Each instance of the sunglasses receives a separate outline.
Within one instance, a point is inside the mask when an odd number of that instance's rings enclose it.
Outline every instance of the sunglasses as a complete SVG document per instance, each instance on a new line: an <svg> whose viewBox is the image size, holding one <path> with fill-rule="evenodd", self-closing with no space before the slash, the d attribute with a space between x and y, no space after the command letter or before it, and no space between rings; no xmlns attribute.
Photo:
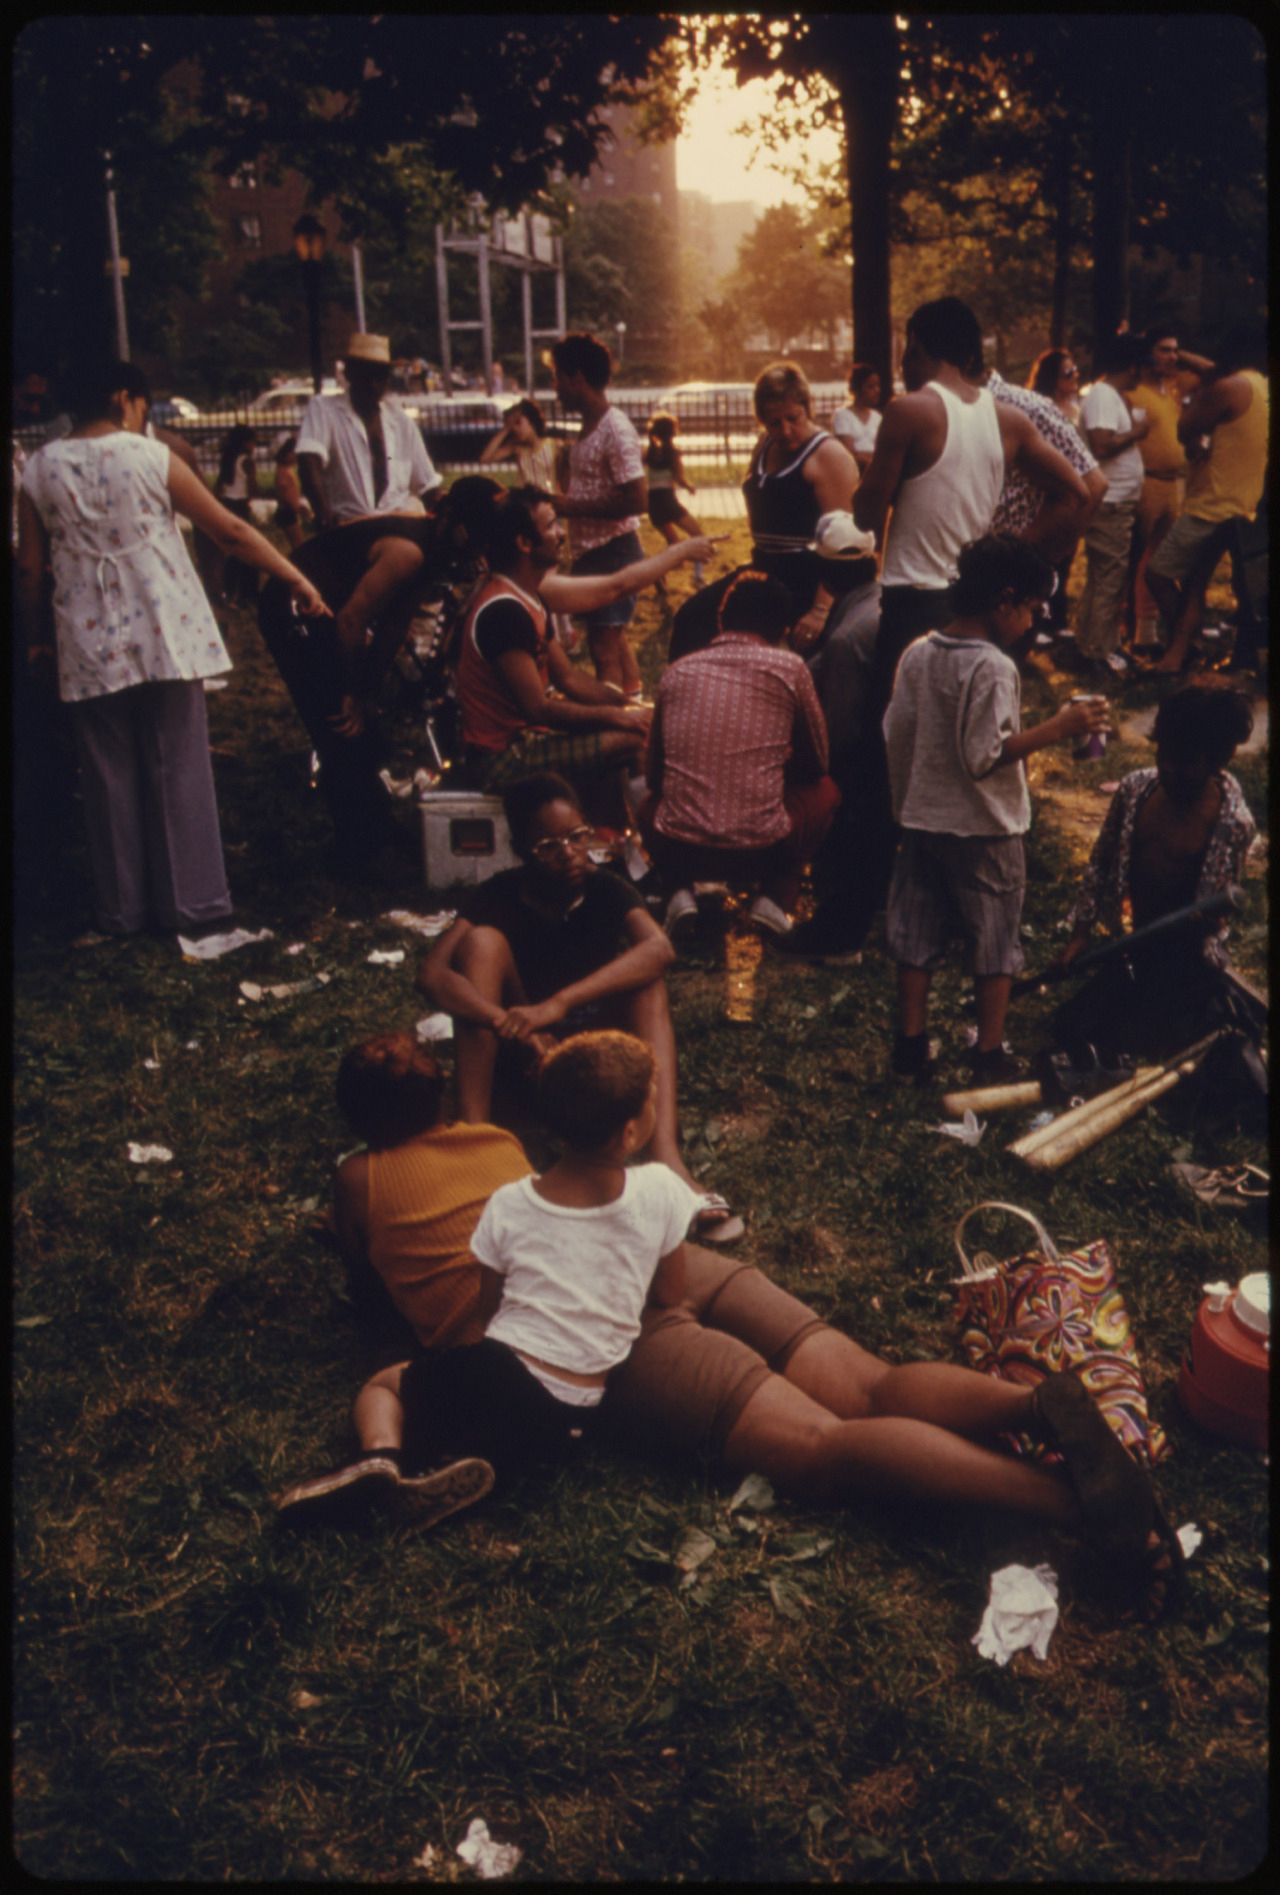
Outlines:
<svg viewBox="0 0 1280 1895"><path fill-rule="evenodd" d="M575 827L561 836L548 838L532 845L531 853L540 860L546 862L554 859L562 849L573 849L586 847L594 833L591 827L584 824Z"/></svg>

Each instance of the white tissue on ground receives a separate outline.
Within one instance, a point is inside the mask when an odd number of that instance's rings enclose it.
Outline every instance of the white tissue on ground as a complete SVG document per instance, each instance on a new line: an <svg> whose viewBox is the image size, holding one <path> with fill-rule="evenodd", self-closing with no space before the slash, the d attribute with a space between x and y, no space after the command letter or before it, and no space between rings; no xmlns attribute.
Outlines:
<svg viewBox="0 0 1280 1895"><path fill-rule="evenodd" d="M398 909L386 912L383 919L430 939L445 932L456 919L456 911L445 911L432 915L423 916L410 911Z"/></svg>
<svg viewBox="0 0 1280 1895"><path fill-rule="evenodd" d="M1035 1657L1043 1662L1047 1657L1049 1641L1058 1621L1057 1575L1047 1564L1031 1569L1015 1564L993 1573L989 1600L979 1630L971 1640L981 1657L991 1658L1003 1668L1016 1651L1029 1647Z"/></svg>
<svg viewBox="0 0 1280 1895"><path fill-rule="evenodd" d="M1203 1533L1194 1522L1189 1522L1178 1528L1176 1536L1179 1542L1184 1560L1189 1560L1203 1542Z"/></svg>
<svg viewBox="0 0 1280 1895"><path fill-rule="evenodd" d="M455 1851L464 1861L478 1870L482 1879L495 1879L512 1872L520 1860L523 1852L516 1845L500 1843L491 1838L486 1823L478 1817L471 1822L466 1836Z"/></svg>
<svg viewBox="0 0 1280 1895"><path fill-rule="evenodd" d="M267 927L255 932L241 928L237 928L226 933L210 935L198 941L179 935L178 940L181 951L188 958L199 960L211 960L249 944L273 937L273 931Z"/></svg>
<svg viewBox="0 0 1280 1895"><path fill-rule="evenodd" d="M415 1028L416 1037L422 1042L451 1039L453 1035L453 1019L446 1013L435 1013L424 1017L417 1022Z"/></svg>
<svg viewBox="0 0 1280 1895"><path fill-rule="evenodd" d="M372 965L389 966L398 966L404 962L406 951L402 949L374 950L367 957L367 962Z"/></svg>
<svg viewBox="0 0 1280 1895"><path fill-rule="evenodd" d="M160 1145L146 1145L130 1141L127 1148L129 1161L135 1164L164 1163L171 1162L174 1156L172 1151Z"/></svg>
<svg viewBox="0 0 1280 1895"><path fill-rule="evenodd" d="M1029 1124L1029 1130L1039 1130L1054 1122L1056 1115L1052 1110L1044 1110L1033 1116Z"/></svg>
<svg viewBox="0 0 1280 1895"><path fill-rule="evenodd" d="M966 1109L962 1122L945 1122L926 1129L955 1138L967 1146L976 1146L980 1141L986 1129L986 1121L979 1122L972 1109Z"/></svg>

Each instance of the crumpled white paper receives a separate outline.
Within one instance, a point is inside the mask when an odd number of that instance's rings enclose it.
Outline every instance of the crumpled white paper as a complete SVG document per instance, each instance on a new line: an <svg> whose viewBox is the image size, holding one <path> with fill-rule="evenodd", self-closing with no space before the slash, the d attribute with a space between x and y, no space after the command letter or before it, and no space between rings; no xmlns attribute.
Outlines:
<svg viewBox="0 0 1280 1895"><path fill-rule="evenodd" d="M492 1839L485 1822L478 1818L471 1822L466 1836L455 1851L469 1865L478 1869L482 1879L495 1879L510 1873L515 1869L523 1853L516 1845L499 1843Z"/></svg>
<svg viewBox="0 0 1280 1895"><path fill-rule="evenodd" d="M453 1020L448 1014L437 1012L422 1018L416 1023L415 1034L420 1042L451 1039L453 1035Z"/></svg>
<svg viewBox="0 0 1280 1895"><path fill-rule="evenodd" d="M445 911L432 915L418 915L412 911L396 909L386 913L383 919L430 939L445 932L457 918L456 911Z"/></svg>
<svg viewBox="0 0 1280 1895"><path fill-rule="evenodd" d="M1189 1560L1203 1542L1203 1533L1194 1522L1188 1522L1177 1529L1176 1535L1181 1548L1184 1560Z"/></svg>
<svg viewBox="0 0 1280 1895"><path fill-rule="evenodd" d="M127 1148L129 1161L136 1164L161 1163L171 1162L174 1156L172 1151L161 1145L146 1145L130 1141Z"/></svg>
<svg viewBox="0 0 1280 1895"><path fill-rule="evenodd" d="M1000 1667L1006 1666L1014 1652L1029 1646L1037 1660L1045 1661L1050 1638L1058 1622L1057 1576L1053 1569L1043 1564L1031 1570L1015 1563L992 1574L990 1598L979 1629L971 1640L982 1657L993 1658Z"/></svg>
<svg viewBox="0 0 1280 1895"><path fill-rule="evenodd" d="M374 950L367 955L367 962L372 965L385 966L397 966L403 963L406 951L402 949L392 949L388 950Z"/></svg>
<svg viewBox="0 0 1280 1895"><path fill-rule="evenodd" d="M962 1122L945 1122L926 1129L955 1138L967 1146L976 1146L980 1141L986 1129L986 1121L979 1122L972 1109L966 1109Z"/></svg>
<svg viewBox="0 0 1280 1895"><path fill-rule="evenodd" d="M241 928L237 928L226 933L211 935L196 942L180 935L177 940L184 956L201 961L218 958L245 945L273 937L273 931L267 927L255 932Z"/></svg>
<svg viewBox="0 0 1280 1895"><path fill-rule="evenodd" d="M1057 1115L1051 1110L1043 1110L1032 1117L1029 1124L1028 1130L1037 1130L1042 1129L1054 1121Z"/></svg>

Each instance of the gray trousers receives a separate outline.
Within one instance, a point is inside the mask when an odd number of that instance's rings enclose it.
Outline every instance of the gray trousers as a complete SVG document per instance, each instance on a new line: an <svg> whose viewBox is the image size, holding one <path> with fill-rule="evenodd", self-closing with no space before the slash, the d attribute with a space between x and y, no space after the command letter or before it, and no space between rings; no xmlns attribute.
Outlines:
<svg viewBox="0 0 1280 1895"><path fill-rule="evenodd" d="M84 814L98 925L106 933L133 933L152 921L165 929L180 929L231 916L232 906L225 873L209 746L203 686L199 680L150 682L69 705L80 760Z"/></svg>
<svg viewBox="0 0 1280 1895"><path fill-rule="evenodd" d="M1120 637L1120 621L1128 583L1130 545L1138 510L1137 500L1110 505L1103 503L1084 537L1087 575L1077 614L1076 640L1079 653L1095 661L1101 661L1117 650Z"/></svg>

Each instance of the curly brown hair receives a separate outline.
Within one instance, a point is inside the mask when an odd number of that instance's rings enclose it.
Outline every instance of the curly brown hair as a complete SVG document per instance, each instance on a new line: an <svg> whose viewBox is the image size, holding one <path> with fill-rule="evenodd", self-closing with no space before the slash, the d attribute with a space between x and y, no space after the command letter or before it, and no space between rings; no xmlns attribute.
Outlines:
<svg viewBox="0 0 1280 1895"><path fill-rule="evenodd" d="M350 1047L341 1061L336 1084L337 1105L356 1133L374 1149L387 1149L407 1141L440 1122L445 1078L432 1054L407 1031L384 1031Z"/></svg>
<svg viewBox="0 0 1280 1895"><path fill-rule="evenodd" d="M640 1116L648 1099L657 1065L652 1048L634 1036L617 1030L601 1030L574 1035L546 1056L539 1070L537 1088L540 1114L547 1129L571 1151L593 1154L609 1144L628 1122Z"/></svg>

